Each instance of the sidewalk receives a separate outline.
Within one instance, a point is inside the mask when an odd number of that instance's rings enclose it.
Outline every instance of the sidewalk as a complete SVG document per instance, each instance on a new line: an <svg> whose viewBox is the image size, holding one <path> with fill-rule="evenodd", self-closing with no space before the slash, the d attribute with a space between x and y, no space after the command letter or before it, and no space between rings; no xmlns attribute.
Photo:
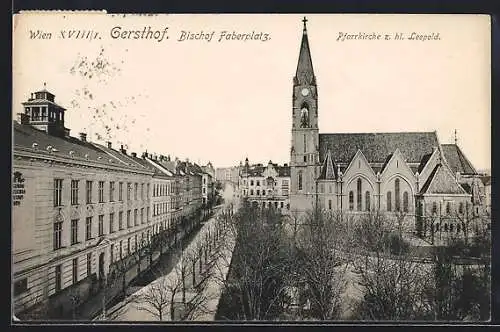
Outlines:
<svg viewBox="0 0 500 332"><path fill-rule="evenodd" d="M223 255L217 256L218 260L212 265L212 261L207 263L217 270L217 274L208 280L208 284L203 295L209 299L205 308L200 308L200 312L194 313L195 320L202 321L213 320L216 312L222 287L220 272L225 277L231 257L232 251L225 245ZM123 301L110 309L109 319L119 321L156 321L159 319L149 312L144 310L145 305L150 308L149 304L141 303L139 306L135 303L127 303L127 301ZM157 284L172 285L178 276L174 265L170 272L166 275L155 280L132 295L137 297L148 291L148 288L153 287ZM196 247L198 242L204 239L206 233L213 228L215 217L205 223L194 239L187 245L185 250L189 250ZM170 320L170 304L163 311L162 320L166 321ZM186 293L186 297L195 296L188 289ZM181 292L180 290L175 297L180 303ZM171 293L167 292L162 295L170 297ZM178 261L175 266L179 267L182 262ZM187 284L189 284L190 275L189 273Z"/></svg>

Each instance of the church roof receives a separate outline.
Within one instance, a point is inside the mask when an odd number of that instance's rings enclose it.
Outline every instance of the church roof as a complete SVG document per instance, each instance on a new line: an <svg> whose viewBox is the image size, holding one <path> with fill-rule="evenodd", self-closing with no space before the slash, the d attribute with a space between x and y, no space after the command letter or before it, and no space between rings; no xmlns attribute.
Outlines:
<svg viewBox="0 0 500 332"><path fill-rule="evenodd" d="M444 156L448 164L453 172L458 172L462 174L466 174L475 175L478 173L477 172L472 165L467 159L459 147L455 144L442 144L442 148Z"/></svg>
<svg viewBox="0 0 500 332"><path fill-rule="evenodd" d="M334 180L337 178L337 174L335 166L331 156L331 152L329 151L328 151L325 159L322 166L320 175L318 179L321 180Z"/></svg>
<svg viewBox="0 0 500 332"><path fill-rule="evenodd" d="M420 194L467 194L467 192L455 179L452 175L448 168L441 164L437 164L424 184L421 189Z"/></svg>
<svg viewBox="0 0 500 332"><path fill-rule="evenodd" d="M398 148L408 163L416 163L421 164L424 157L433 151L433 148L439 145L436 132L401 132L399 133L347 133L319 134L319 144L320 160L323 161L325 157L325 153L329 148L335 162L348 164L352 160L358 149L361 150L369 163L380 163L385 164L392 153Z"/></svg>

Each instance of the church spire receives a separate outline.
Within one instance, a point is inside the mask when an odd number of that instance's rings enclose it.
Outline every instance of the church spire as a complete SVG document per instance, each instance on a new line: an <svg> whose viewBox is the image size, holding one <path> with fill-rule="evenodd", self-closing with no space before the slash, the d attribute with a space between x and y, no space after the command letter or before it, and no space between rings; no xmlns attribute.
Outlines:
<svg viewBox="0 0 500 332"><path fill-rule="evenodd" d="M296 73L294 80L295 84L315 84L315 79L309 45L306 24L307 20L305 16L302 21L303 23L303 34L300 48L299 55L298 63Z"/></svg>
<svg viewBox="0 0 500 332"><path fill-rule="evenodd" d="M331 151L328 149L327 153L326 151L326 156L322 166L321 173L319 179L324 180L335 180L337 175L336 173L335 164L333 161L331 154Z"/></svg>

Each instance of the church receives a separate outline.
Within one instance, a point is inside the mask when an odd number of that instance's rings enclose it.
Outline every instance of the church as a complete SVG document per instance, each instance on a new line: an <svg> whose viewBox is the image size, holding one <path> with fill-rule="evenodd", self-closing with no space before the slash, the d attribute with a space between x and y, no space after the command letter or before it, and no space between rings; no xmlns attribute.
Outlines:
<svg viewBox="0 0 500 332"><path fill-rule="evenodd" d="M302 37L296 71L293 81L293 106L292 115L290 169L290 211L303 212L318 207L326 210L351 212L355 214L365 213L369 211L382 211L390 216L402 215L410 227L431 227L438 229L446 224L447 229L459 217L478 210L481 203L481 193L478 173L456 144L441 144L436 132L319 133L318 91L306 26L307 21L304 17Z"/></svg>

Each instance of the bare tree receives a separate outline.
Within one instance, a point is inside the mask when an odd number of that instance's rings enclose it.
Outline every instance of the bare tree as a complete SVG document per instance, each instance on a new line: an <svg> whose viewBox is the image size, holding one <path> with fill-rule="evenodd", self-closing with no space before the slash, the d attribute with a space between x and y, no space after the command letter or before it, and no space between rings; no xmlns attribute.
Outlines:
<svg viewBox="0 0 500 332"><path fill-rule="evenodd" d="M310 315L316 319L327 320L339 318L340 312L341 296L345 289L346 285L345 275L347 267L346 261L339 250L341 238L340 228L341 222L341 216L317 209L308 213L306 217L306 227L303 228L297 244L298 248L297 264L299 280L302 280L305 287L305 294L311 305Z"/></svg>

